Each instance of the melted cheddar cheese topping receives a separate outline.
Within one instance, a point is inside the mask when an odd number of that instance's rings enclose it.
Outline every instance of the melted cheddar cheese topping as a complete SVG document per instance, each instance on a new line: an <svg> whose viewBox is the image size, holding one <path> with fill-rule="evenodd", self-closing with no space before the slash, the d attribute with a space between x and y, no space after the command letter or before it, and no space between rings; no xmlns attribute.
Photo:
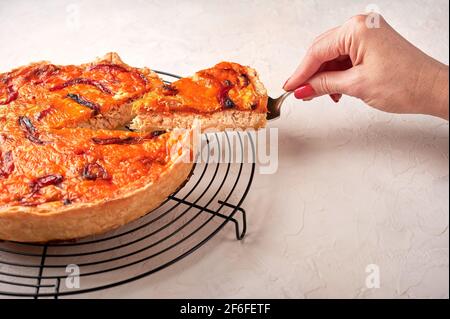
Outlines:
<svg viewBox="0 0 450 319"><path fill-rule="evenodd" d="M161 85L152 90L143 97L135 102L133 106L135 114L144 114L149 112L164 113L172 113L177 112L207 114L226 110L249 111L257 113L267 113L267 95L259 93L253 76L248 74L255 71L235 63L226 62L222 62L211 68L196 73L193 77L187 78L183 78L171 84Z"/></svg>

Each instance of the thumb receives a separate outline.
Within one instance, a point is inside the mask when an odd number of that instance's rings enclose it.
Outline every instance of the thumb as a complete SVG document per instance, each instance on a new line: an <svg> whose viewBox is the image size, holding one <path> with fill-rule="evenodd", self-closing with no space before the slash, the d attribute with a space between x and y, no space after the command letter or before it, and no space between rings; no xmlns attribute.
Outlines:
<svg viewBox="0 0 450 319"><path fill-rule="evenodd" d="M294 94L297 99L308 99L324 95L337 94L341 94L352 95L352 91L354 86L355 80L355 74L354 69L350 69L345 71L335 71L325 72L319 73L309 79L308 83L300 87L296 90Z"/></svg>

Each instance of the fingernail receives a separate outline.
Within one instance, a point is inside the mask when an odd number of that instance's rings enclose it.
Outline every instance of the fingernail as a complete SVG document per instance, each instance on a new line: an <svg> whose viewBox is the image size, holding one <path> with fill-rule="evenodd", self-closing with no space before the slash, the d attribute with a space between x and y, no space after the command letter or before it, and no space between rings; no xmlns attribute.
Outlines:
<svg viewBox="0 0 450 319"><path fill-rule="evenodd" d="M297 99L304 99L312 97L315 95L315 92L313 88L310 84L306 84L302 86L295 90L294 95Z"/></svg>
<svg viewBox="0 0 450 319"><path fill-rule="evenodd" d="M340 100L342 96L342 94L330 94L331 99L336 103L338 103Z"/></svg>
<svg viewBox="0 0 450 319"><path fill-rule="evenodd" d="M286 86L290 79L289 77L284 84L283 87L284 90Z"/></svg>

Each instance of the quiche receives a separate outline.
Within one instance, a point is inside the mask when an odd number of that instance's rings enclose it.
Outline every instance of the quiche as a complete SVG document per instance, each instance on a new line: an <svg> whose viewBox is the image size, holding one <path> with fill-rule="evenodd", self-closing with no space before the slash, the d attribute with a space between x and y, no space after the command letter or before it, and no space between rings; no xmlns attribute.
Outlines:
<svg viewBox="0 0 450 319"><path fill-rule="evenodd" d="M221 63L210 69L198 72L194 77L182 79L172 84L167 84L148 68L134 68L127 65L113 52L93 62L80 65L57 66L48 62L35 63L0 75L0 239L24 242L43 242L74 239L105 232L114 229L140 217L154 209L186 182L192 172L194 160L194 122L221 130L230 127L243 128L264 126L267 96L254 71L234 63ZM133 131L124 131L123 126L131 126Z"/></svg>

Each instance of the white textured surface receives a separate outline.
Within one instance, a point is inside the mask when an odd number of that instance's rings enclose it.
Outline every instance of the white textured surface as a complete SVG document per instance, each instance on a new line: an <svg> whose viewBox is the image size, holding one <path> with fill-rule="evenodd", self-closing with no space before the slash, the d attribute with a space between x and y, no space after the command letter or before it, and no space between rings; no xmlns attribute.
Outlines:
<svg viewBox="0 0 450 319"><path fill-rule="evenodd" d="M324 297L400 297L449 297L449 128L447 122L423 116L396 116L377 112L350 98L344 98L339 105L334 105L329 98L322 98L308 104L289 100L283 118L270 126L280 127L279 172L270 176L256 176L253 188L245 204L248 213L249 231L244 243L233 241L231 226L192 256L164 271L122 287L90 295L108 297L269 297L281 298ZM315 36L365 9L365 1L114 1L114 5L107 1L0 1L0 72L35 60L49 60L60 64L85 62L108 51L118 51L130 65L144 65L185 75L221 60L231 60L256 67L273 96L281 92L281 87ZM377 4L387 19L405 36L425 51L448 64L448 1L378 1ZM365 287L365 266L375 263L381 268L381 286L378 290ZM79 11L79 24L73 13Z"/></svg>

